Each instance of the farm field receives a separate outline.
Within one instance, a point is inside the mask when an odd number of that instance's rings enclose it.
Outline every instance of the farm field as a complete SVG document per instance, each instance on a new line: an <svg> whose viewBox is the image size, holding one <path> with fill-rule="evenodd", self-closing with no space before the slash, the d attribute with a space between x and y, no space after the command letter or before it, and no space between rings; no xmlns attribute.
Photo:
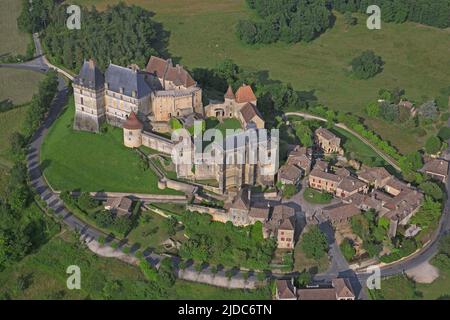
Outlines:
<svg viewBox="0 0 450 320"><path fill-rule="evenodd" d="M0 3L0 57L7 54L17 55L18 54L25 54L28 44L31 40L30 36L19 31L16 20L20 13L22 4L22 0L2 0Z"/></svg>
<svg viewBox="0 0 450 320"><path fill-rule="evenodd" d="M139 5L155 12L155 19L163 24L164 28L170 32L169 51L174 58L191 69L198 67L212 67L225 58L231 58L240 66L255 70L266 70L270 78L290 83L298 90L314 92L321 103L335 110L350 111L362 116L364 107L376 98L379 88L404 88L409 99L420 101L436 96L439 90L450 85L450 72L446 66L450 65L449 30L442 30L413 23L395 24L383 23L381 30L369 31L366 27L366 16L358 16L358 25L349 29L344 24L342 15L336 13L337 19L334 27L313 42L290 45L280 43L268 45L250 46L240 43L234 32L234 27L239 20L254 17L254 13L247 7L244 0L168 0L164 1L148 0L127 0L126 3ZM373 50L382 57L385 63L383 72L370 80L357 80L347 76L347 68L352 58L365 50ZM376 124L376 132L404 153L419 149L423 144L424 138L417 139L413 133L395 130L397 124L366 122L371 127ZM77 0L80 4L95 5L101 10L115 1L103 0Z"/></svg>
<svg viewBox="0 0 450 320"><path fill-rule="evenodd" d="M72 98L67 107L60 117L50 129L41 149L41 161L44 174L53 188L61 190L101 191L118 192L141 193L175 194L182 193L169 189L160 190L157 186L158 178L154 172L149 169L143 172L139 164L141 160L136 152L123 146L123 134L121 129L108 127L107 133L101 134L73 131L72 127L74 112L74 103Z"/></svg>
<svg viewBox="0 0 450 320"><path fill-rule="evenodd" d="M9 99L16 105L20 105L30 101L34 93L37 93L39 81L43 79L44 75L33 71L17 69L5 68L0 68L0 102Z"/></svg>

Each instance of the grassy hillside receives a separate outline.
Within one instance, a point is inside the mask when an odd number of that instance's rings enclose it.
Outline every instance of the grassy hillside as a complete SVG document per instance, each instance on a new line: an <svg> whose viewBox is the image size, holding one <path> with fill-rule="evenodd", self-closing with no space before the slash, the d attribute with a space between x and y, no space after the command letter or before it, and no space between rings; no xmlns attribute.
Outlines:
<svg viewBox="0 0 450 320"><path fill-rule="evenodd" d="M147 0L125 0L129 4L136 4L155 12L155 19L163 23L165 29L170 31L169 52L190 68L199 67L211 67L225 58L231 58L241 66L268 71L271 78L289 82L298 90L312 90L323 104L337 110L351 111L361 115L364 105L376 98L379 88L403 87L410 99L419 100L437 95L440 89L450 85L450 74L448 67L450 63L450 30L441 30L412 23L398 24L383 23L382 30L371 31L367 29L364 15L359 17L358 25L348 29L343 22L343 17L338 14L335 26L318 39L309 44L301 43L293 45L279 44L250 47L239 42L234 33L234 27L238 20L254 15L246 6L244 0L169 0L165 1ZM366 81L353 79L347 75L346 69L350 61L361 52L369 49L373 50L385 60L384 72L372 79ZM372 122L368 124L373 125L384 138L388 139L403 152L409 152L423 145L423 139L416 139L413 132L398 130L395 124L377 123ZM109 0L77 0L80 4L96 5L100 9L116 2Z"/></svg>
<svg viewBox="0 0 450 320"><path fill-rule="evenodd" d="M17 25L16 20L20 13L22 4L22 0L2 0L0 3L0 56L7 54L17 55L15 54L25 54L27 48L27 44L31 41L30 36L19 31Z"/></svg>

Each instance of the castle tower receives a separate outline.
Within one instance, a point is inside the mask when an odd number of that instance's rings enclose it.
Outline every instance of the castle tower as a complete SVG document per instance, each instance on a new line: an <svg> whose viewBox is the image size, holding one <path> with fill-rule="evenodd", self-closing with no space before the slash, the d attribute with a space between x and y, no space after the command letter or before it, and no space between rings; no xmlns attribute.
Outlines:
<svg viewBox="0 0 450 320"><path fill-rule="evenodd" d="M98 68L93 60L85 61L80 71L79 75L75 77L73 83L75 106L74 129L79 130L95 132L99 132L101 125L105 119L105 99L104 76Z"/></svg>
<svg viewBox="0 0 450 320"><path fill-rule="evenodd" d="M143 124L139 121L134 112L131 112L128 118L123 125L124 145L130 148L139 148L142 144L142 134Z"/></svg>

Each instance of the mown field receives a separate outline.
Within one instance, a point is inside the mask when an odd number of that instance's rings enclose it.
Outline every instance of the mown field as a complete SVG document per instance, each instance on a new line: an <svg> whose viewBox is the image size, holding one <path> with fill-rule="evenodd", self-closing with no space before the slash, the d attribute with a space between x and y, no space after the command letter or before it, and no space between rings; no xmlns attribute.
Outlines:
<svg viewBox="0 0 450 320"><path fill-rule="evenodd" d="M231 58L238 64L247 68L268 71L270 78L291 83L296 89L312 91L324 105L336 110L350 111L362 115L363 108L377 97L377 93L380 88L403 88L410 99L419 101L437 95L440 89L450 85L450 46L450 30L442 30L412 23L398 24L383 23L381 30L371 31L367 29L364 15L359 17L358 25L349 29L345 26L342 15L336 14L337 19L334 27L312 43L300 43L292 45L278 44L251 47L240 43L234 33L234 27L238 20L247 18L254 15L247 7L244 0L168 0L164 1L148 0L126 0L125 3L138 5L155 12L155 19L161 22L166 30L170 31L169 52L189 68L202 67L212 67L225 58ZM351 60L364 50L374 50L385 61L384 72L369 80L355 80L347 75L347 68ZM381 136L390 141L404 153L417 149L422 146L425 138L418 138L414 133L396 125L383 122L377 123L370 121L369 125L374 127ZM100 9L119 1L103 0L77 0L80 4L95 5Z"/></svg>
<svg viewBox="0 0 450 320"><path fill-rule="evenodd" d="M5 101L3 100L10 99L16 105L20 105L30 101L33 94L37 92L38 85L39 81L43 79L44 75L33 71L17 69L5 68L0 68L0 101Z"/></svg>
<svg viewBox="0 0 450 320"><path fill-rule="evenodd" d="M136 267L132 266L113 258L103 258L95 255L76 241L69 231L56 236L34 253L28 256L18 263L0 273L0 299L109 299L144 299L148 294L149 286L140 270ZM205 285L177 280L174 286L168 289L169 299L253 299L257 300L264 299L270 299L270 290L249 291L237 290L228 290ZM81 275L81 290L68 290L66 286L67 275L66 270L69 265L76 265L80 267Z"/></svg>
<svg viewBox="0 0 450 320"><path fill-rule="evenodd" d="M22 4L22 0L2 0L0 3L0 57L6 54L25 54L27 48L28 42L31 40L30 36L19 31L17 25L16 20L20 13Z"/></svg>
<svg viewBox="0 0 450 320"><path fill-rule="evenodd" d="M61 190L102 191L117 192L144 193L181 194L171 189L160 190L157 186L158 178L154 172L149 169L143 172L140 166L140 159L137 153L123 145L123 133L121 129L109 127L106 134L97 134L72 130L74 112L74 103L72 98L64 112L51 128L43 144L41 151L41 166L46 177L54 189Z"/></svg>

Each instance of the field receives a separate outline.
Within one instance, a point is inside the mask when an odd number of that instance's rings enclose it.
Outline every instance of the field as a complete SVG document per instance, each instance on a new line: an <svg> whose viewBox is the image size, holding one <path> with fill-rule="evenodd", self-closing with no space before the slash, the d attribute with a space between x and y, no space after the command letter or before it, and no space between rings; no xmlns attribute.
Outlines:
<svg viewBox="0 0 450 320"><path fill-rule="evenodd" d="M441 298L448 298L450 295L450 271L440 271L440 277L430 284L416 284L404 276L397 276L383 279L381 283L381 290L368 291L371 295L372 299L397 300L423 299L428 300L435 300Z"/></svg>
<svg viewBox="0 0 450 320"><path fill-rule="evenodd" d="M267 70L270 78L290 83L298 90L313 91L321 103L335 110L349 111L362 115L363 108L377 97L377 93L380 88L403 88L410 99L419 101L437 95L440 89L450 85L450 73L447 67L450 63L450 30L441 30L412 23L398 24L383 23L381 30L371 31L366 28L366 17L359 16L358 25L349 29L344 24L342 15L336 14L337 19L334 27L312 43L301 43L292 45L278 44L250 47L239 42L234 33L234 27L238 20L255 15L247 8L244 0L168 0L164 1L148 0L125 0L129 4L135 4L146 8L156 13L155 19L161 22L166 30L170 31L169 53L190 68L201 67L212 67L225 58L232 58L238 65L256 70ZM385 63L383 72L370 80L355 80L347 75L346 70L352 58L365 50L373 50L382 57ZM402 152L408 152L416 149L423 145L423 139L418 139L410 132L398 129L397 124L375 123L369 123L382 137L392 142ZM106 5L116 2L108 0L78 0L78 3L89 5L94 4L100 9L105 9Z"/></svg>
<svg viewBox="0 0 450 320"><path fill-rule="evenodd" d="M344 150L346 155L349 155L348 159L355 159L361 162L366 165L374 167L375 166L387 166L386 162L372 149L352 134L340 128L335 127L331 130L335 133L340 137L342 142L342 146Z"/></svg>
<svg viewBox="0 0 450 320"><path fill-rule="evenodd" d="M44 75L36 72L32 71L17 69L4 68L0 68L0 101L5 101L3 100L10 99L16 105L20 105L30 101L34 93L37 93L37 90L39 81L43 79Z"/></svg>
<svg viewBox="0 0 450 320"><path fill-rule="evenodd" d="M138 268L124 263L116 259L98 257L77 243L71 233L65 232L55 237L33 254L28 256L18 263L0 273L0 298L25 299L131 299L157 298L157 293L149 292L150 288L143 275ZM168 289L168 299L269 299L271 293L267 290L248 291L238 290L228 290L205 285L177 280L174 286ZM76 265L80 267L81 275L81 290L68 290L66 286L67 275L66 270L69 265ZM119 285L120 290L108 290L108 288L115 288L111 284Z"/></svg>
<svg viewBox="0 0 450 320"><path fill-rule="evenodd" d="M26 48L27 50L27 45L30 40L30 36L19 31L17 25L16 20L20 13L21 8L22 4L22 0L2 0L0 3L0 57L6 54L25 54Z"/></svg>
<svg viewBox="0 0 450 320"><path fill-rule="evenodd" d="M145 193L176 194L180 193L170 189L159 190L157 186L158 177L149 169L143 172L139 165L140 157L133 151L123 146L123 134L121 129L109 127L106 134L96 134L85 132L79 132L72 130L74 111L73 99L72 98L65 111L51 128L45 140L41 150L41 161L44 174L54 189L61 190L103 191L116 192Z"/></svg>

